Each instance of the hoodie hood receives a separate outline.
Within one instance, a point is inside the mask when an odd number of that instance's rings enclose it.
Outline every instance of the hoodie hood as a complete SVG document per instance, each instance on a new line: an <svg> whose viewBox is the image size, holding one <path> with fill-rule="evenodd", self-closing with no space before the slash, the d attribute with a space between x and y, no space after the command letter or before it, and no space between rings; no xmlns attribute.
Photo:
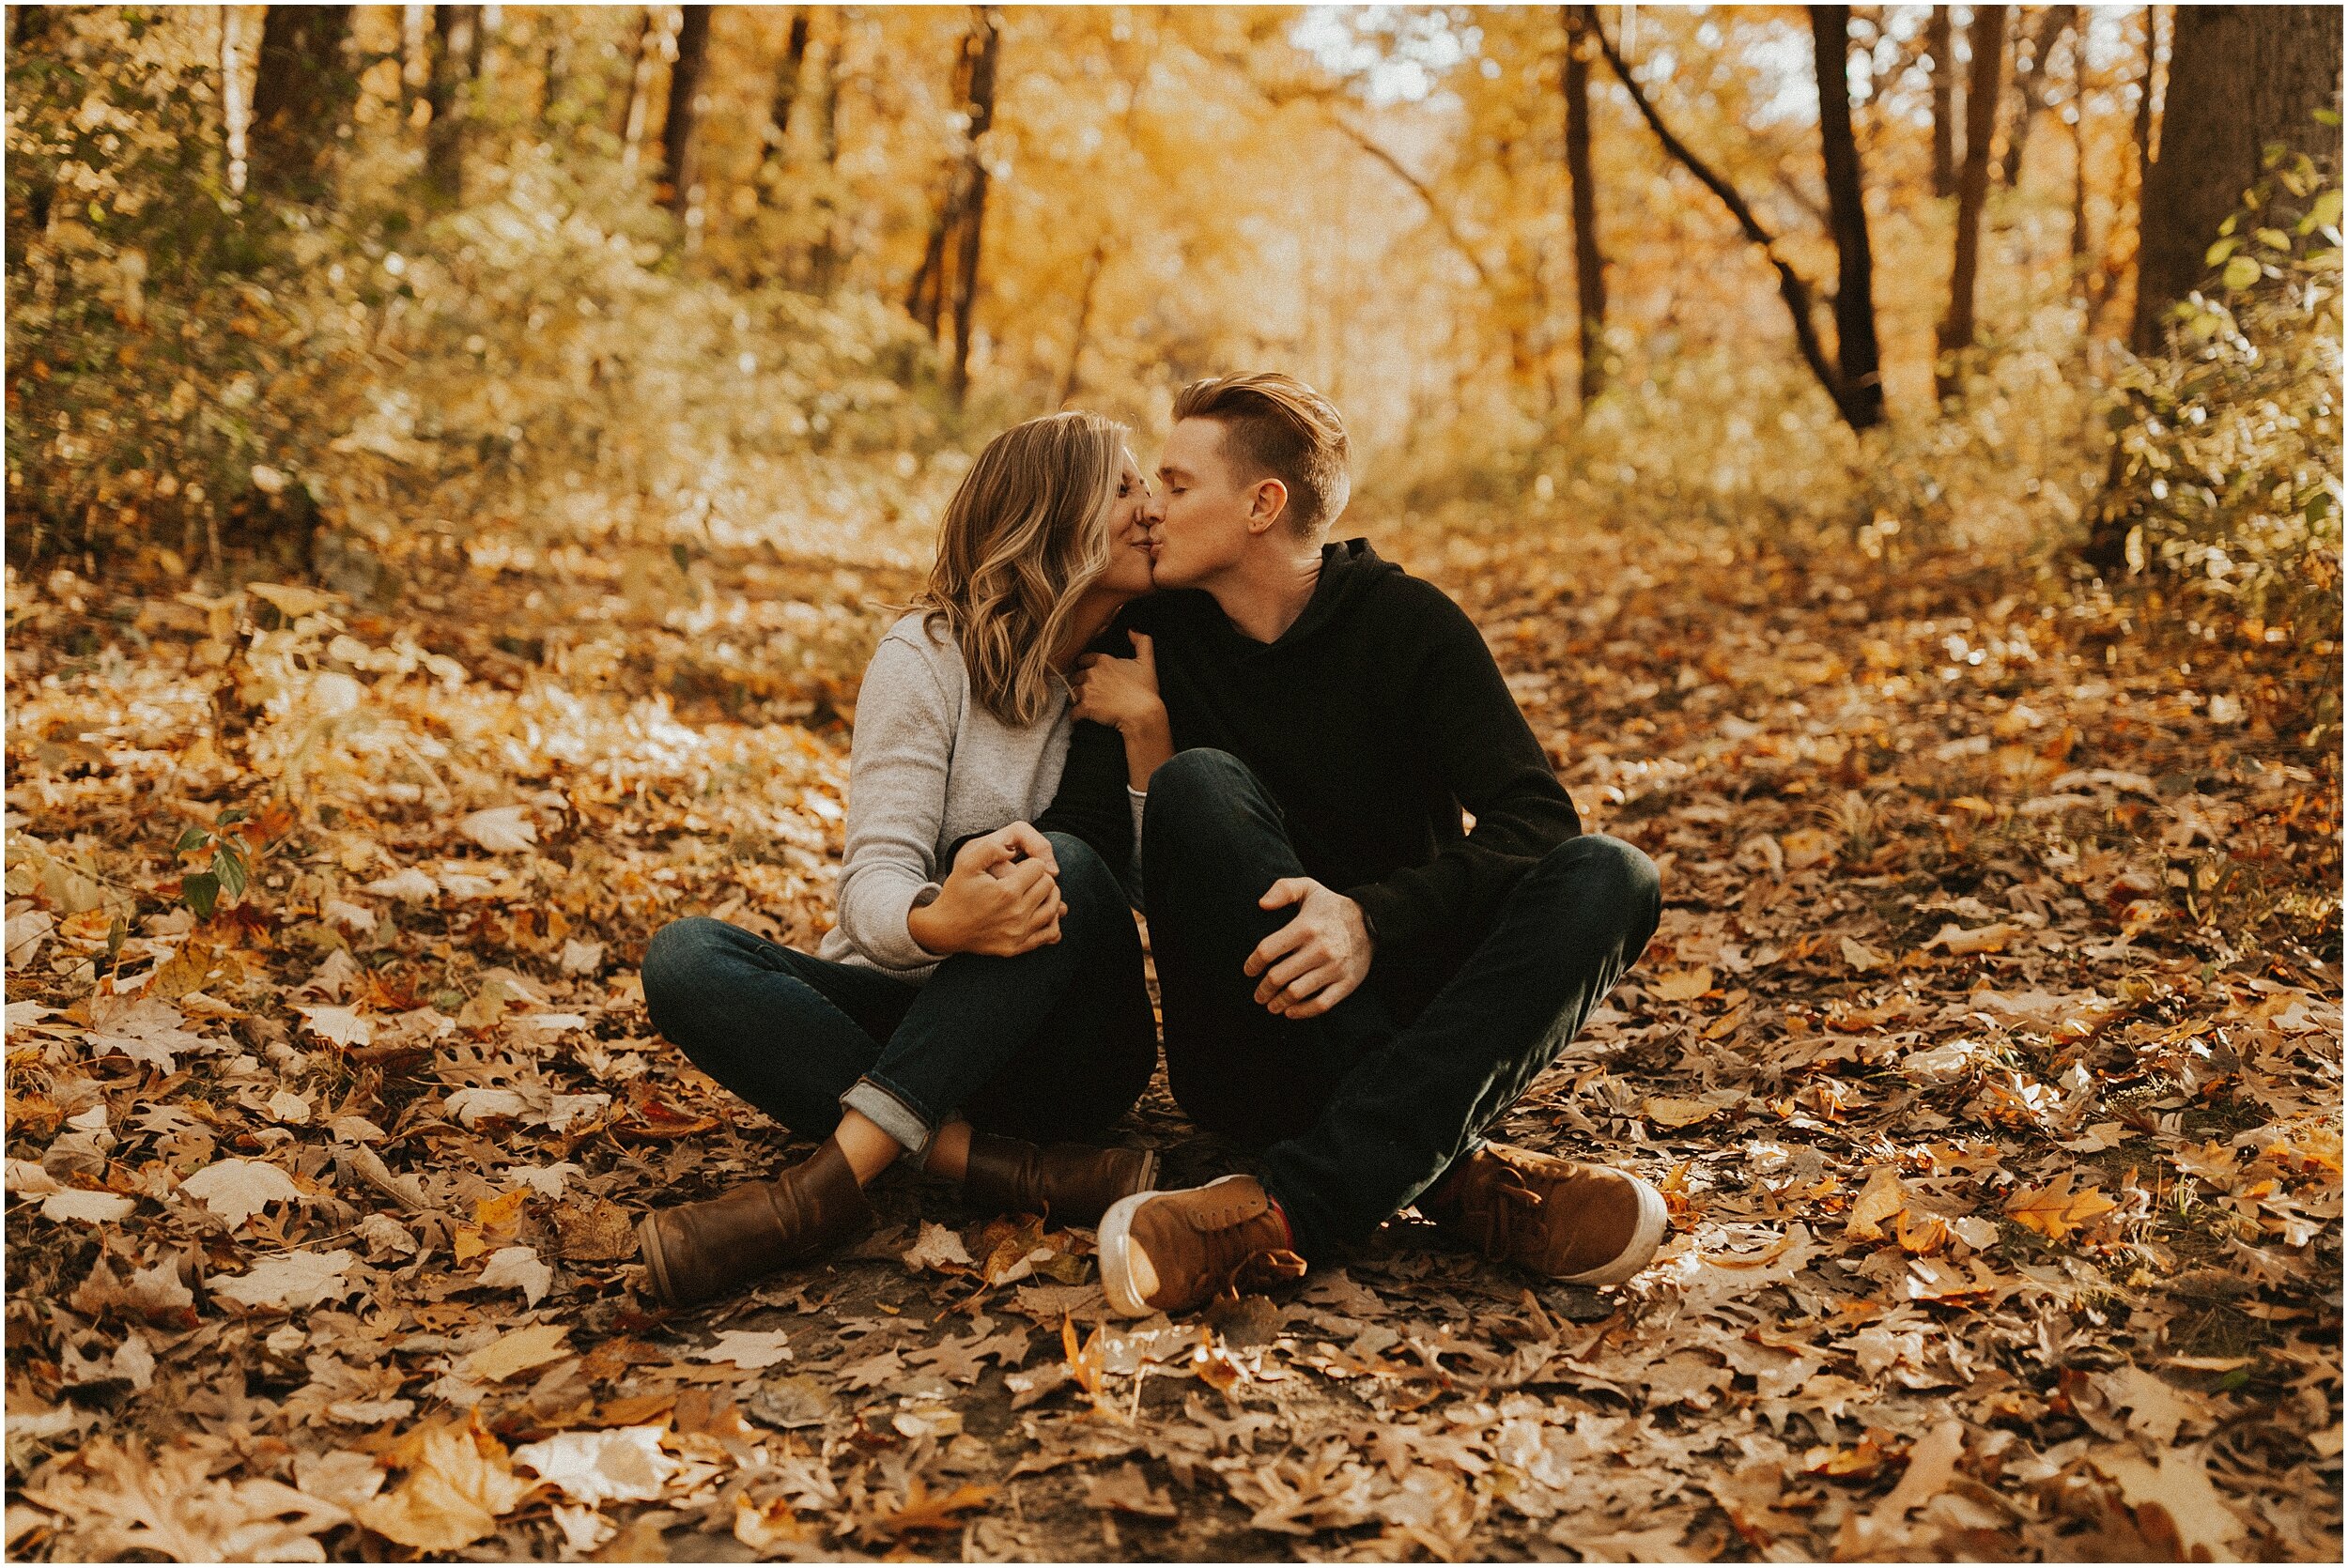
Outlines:
<svg viewBox="0 0 2348 1568"><path fill-rule="evenodd" d="M1315 635L1384 580L1403 576L1401 568L1380 558L1367 541L1359 537L1340 542L1332 542L1322 546L1320 574L1313 595L1295 623L1271 647L1288 647Z"/></svg>

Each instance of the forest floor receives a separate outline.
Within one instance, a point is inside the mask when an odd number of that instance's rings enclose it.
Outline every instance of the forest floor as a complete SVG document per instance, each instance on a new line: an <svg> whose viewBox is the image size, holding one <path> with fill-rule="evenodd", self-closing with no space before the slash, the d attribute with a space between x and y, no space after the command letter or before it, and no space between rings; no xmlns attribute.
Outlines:
<svg viewBox="0 0 2348 1568"><path fill-rule="evenodd" d="M10 574L8 612L7 1548L13 1558L2339 1558L2342 1542L2340 652L2060 589L2007 562L1784 556L1707 541L1487 527L1379 535L1470 607L1591 825L1636 840L1662 865L1667 909L1646 955L1502 1130L1514 1142L1636 1168L1671 1195L1675 1230L1652 1268L1618 1289L1564 1288L1444 1250L1406 1217L1361 1258L1183 1321L1104 1322L1087 1232L959 1210L949 1190L884 1177L884 1234L717 1308L664 1315L637 1293L629 1224L642 1209L779 1169L804 1149L686 1066L647 1023L635 966L660 923L706 911L803 943L827 923L857 668L904 575L841 562L489 548L363 602L276 583L209 597L174 581ZM1187 1126L1158 1086L1120 1130L1163 1149L1175 1179L1218 1175L1237 1157Z"/></svg>

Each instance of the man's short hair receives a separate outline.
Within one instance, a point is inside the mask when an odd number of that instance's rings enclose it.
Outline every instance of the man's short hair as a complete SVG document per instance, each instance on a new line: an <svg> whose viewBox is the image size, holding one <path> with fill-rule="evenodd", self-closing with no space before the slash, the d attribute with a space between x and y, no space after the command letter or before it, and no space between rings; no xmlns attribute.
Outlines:
<svg viewBox="0 0 2348 1568"><path fill-rule="evenodd" d="M1338 411L1321 393L1289 375L1274 372L1200 379L1183 387L1173 401L1173 420L1210 419L1223 427L1229 458L1254 474L1278 479L1288 490L1287 524L1303 538L1319 540L1342 512L1350 497L1349 441Z"/></svg>

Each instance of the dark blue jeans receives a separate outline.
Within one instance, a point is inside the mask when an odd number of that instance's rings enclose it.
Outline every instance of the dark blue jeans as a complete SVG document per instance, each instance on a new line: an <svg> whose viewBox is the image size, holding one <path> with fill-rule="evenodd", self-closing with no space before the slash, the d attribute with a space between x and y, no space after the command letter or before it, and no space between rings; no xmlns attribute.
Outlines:
<svg viewBox="0 0 2348 1568"><path fill-rule="evenodd" d="M1157 1043L1135 924L1117 881L1095 852L1073 836L1051 834L1066 913L1059 942L1011 958L952 954L919 986L886 973L805 955L714 918L690 916L663 927L649 945L641 976L654 1025L713 1078L801 1136L821 1138L838 1125L844 1097L915 1151L957 1111L981 1130L1041 1141L1097 1134L1135 1103L1156 1065Z"/></svg>
<svg viewBox="0 0 2348 1568"><path fill-rule="evenodd" d="M1261 911L1257 899L1278 878L1307 875L1287 836L1279 808L1244 763L1222 750L1182 751L1151 776L1143 834L1144 888L1162 1001L1169 1086L1178 1103L1200 1125L1263 1149L1264 1184L1287 1212L1305 1255L1359 1243L1443 1176L1554 1058L1647 943L1661 915L1660 880L1653 863L1632 844L1591 834L1560 844L1522 877L1485 933L1460 933L1466 959L1428 1001L1425 976L1407 963L1376 959L1367 983L1320 1019L1282 1020L1255 1002L1244 961L1293 910Z"/></svg>

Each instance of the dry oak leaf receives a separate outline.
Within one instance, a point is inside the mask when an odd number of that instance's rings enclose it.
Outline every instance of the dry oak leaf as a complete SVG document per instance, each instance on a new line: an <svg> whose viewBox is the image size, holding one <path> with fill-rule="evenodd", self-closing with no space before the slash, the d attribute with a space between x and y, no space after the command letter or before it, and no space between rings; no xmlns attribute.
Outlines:
<svg viewBox="0 0 2348 1568"><path fill-rule="evenodd" d="M1085 1505L1091 1509L1115 1511L1150 1517L1173 1518L1178 1514L1167 1490L1151 1488L1140 1468L1130 1460L1108 1474L1087 1477Z"/></svg>
<svg viewBox="0 0 2348 1568"><path fill-rule="evenodd" d="M1648 1120L1661 1127L1676 1128L1695 1125L1719 1115L1722 1108L1704 1099L1666 1096L1651 1096L1642 1100L1641 1113Z"/></svg>
<svg viewBox="0 0 2348 1568"><path fill-rule="evenodd" d="M358 1286L342 1276L358 1261L355 1254L344 1248L322 1253L301 1249L262 1259L243 1275L213 1278L209 1286L210 1293L255 1308L276 1310L296 1310L348 1294Z"/></svg>
<svg viewBox="0 0 2348 1568"><path fill-rule="evenodd" d="M1676 1002L1692 1001L1705 995L1713 989L1714 976L1710 967L1698 967L1660 975L1647 988L1651 995L1660 1000Z"/></svg>
<svg viewBox="0 0 2348 1568"><path fill-rule="evenodd" d="M960 1530L964 1522L958 1514L985 1508L991 1500L994 1488L965 1483L949 1493L932 1494L919 1477L915 1478L903 1506L863 1521L857 1528L857 1538L868 1545L917 1532Z"/></svg>
<svg viewBox="0 0 2348 1568"><path fill-rule="evenodd" d="M1845 961L1852 970L1863 974L1884 967L1892 960L1846 935L1840 939L1841 953Z"/></svg>
<svg viewBox="0 0 2348 1568"><path fill-rule="evenodd" d="M527 1305L534 1307L551 1287L553 1277L552 1268L540 1260L535 1249L528 1246L508 1246L491 1254L476 1283L482 1288L517 1288L524 1293Z"/></svg>
<svg viewBox="0 0 2348 1568"><path fill-rule="evenodd" d="M950 1274L967 1273L975 1263L959 1233L944 1225L923 1221L916 1243L902 1254L902 1260L908 1268L918 1272L927 1270Z"/></svg>
<svg viewBox="0 0 2348 1568"><path fill-rule="evenodd" d="M1953 920L1945 924L1937 934L1922 945L1924 951L1940 945L1952 958L2001 952L2023 930L2014 922L2000 921L1968 931Z"/></svg>
<svg viewBox="0 0 2348 1568"><path fill-rule="evenodd" d="M2173 1529L2179 1560L2215 1560L2227 1559L2227 1546L2244 1534L2244 1526L2210 1481L2203 1457L2199 1451L2171 1451L2151 1463L2131 1449L2114 1446L2092 1452L2087 1462L2117 1484L2124 1501L2137 1514L2139 1526L2149 1537L2155 1534L2156 1520L2164 1520Z"/></svg>
<svg viewBox="0 0 2348 1568"><path fill-rule="evenodd" d="M100 1436L77 1455L66 1474L46 1485L26 1488L26 1499L72 1522L77 1546L100 1560L145 1551L177 1561L323 1561L326 1556L315 1537L349 1520L343 1509L275 1481L255 1478L237 1483L209 1479L209 1454L189 1449L168 1449L151 1457Z"/></svg>
<svg viewBox="0 0 2348 1568"><path fill-rule="evenodd" d="M2008 1200L2004 1211L2010 1218L2054 1241L2061 1241L2075 1229L2082 1228L2118 1207L2117 1203L2093 1188L2073 1191L2075 1172L2066 1170L2045 1189L2018 1191Z"/></svg>
<svg viewBox="0 0 2348 1568"><path fill-rule="evenodd" d="M179 1028L184 1020L179 1010L167 1002L146 997L129 999L108 996L92 998L89 1005L89 1042L93 1057L116 1053L169 1074L176 1068L175 1051L216 1051L222 1043Z"/></svg>
<svg viewBox="0 0 2348 1568"><path fill-rule="evenodd" d="M1875 1241L1884 1237L1883 1225L1907 1210L1908 1195L1895 1170L1886 1165L1875 1171L1854 1203L1846 1225L1846 1236L1857 1240Z"/></svg>
<svg viewBox="0 0 2348 1568"><path fill-rule="evenodd" d="M301 1195L286 1171L266 1161L232 1158L223 1159L185 1178L178 1190L197 1200L233 1229L239 1227L272 1202L298 1202Z"/></svg>
<svg viewBox="0 0 2348 1568"><path fill-rule="evenodd" d="M757 1331L730 1330L722 1331L718 1345L692 1351L692 1359L704 1361L729 1363L747 1371L757 1371L793 1358L783 1330Z"/></svg>
<svg viewBox="0 0 2348 1568"><path fill-rule="evenodd" d="M373 1021L361 1017L348 1007L297 1007L310 1032L332 1044L343 1047L363 1047L372 1043L374 1031Z"/></svg>
<svg viewBox="0 0 2348 1568"><path fill-rule="evenodd" d="M555 1360L569 1353L563 1345L570 1330L568 1325L539 1324L514 1330L465 1358L458 1368L465 1376L485 1382L501 1382L522 1372Z"/></svg>
<svg viewBox="0 0 2348 1568"><path fill-rule="evenodd" d="M438 1424L407 1435L388 1460L408 1472L399 1483L385 1495L362 1502L352 1511L361 1524L400 1545L426 1552L455 1552L494 1532L499 1518L514 1510L534 1486L514 1474L504 1447L471 1421L464 1425Z"/></svg>
<svg viewBox="0 0 2348 1568"><path fill-rule="evenodd" d="M43 1197L40 1209L42 1218L54 1222L78 1222L105 1224L116 1222L128 1217L135 1207L134 1198L101 1191L80 1189L61 1189Z"/></svg>
<svg viewBox="0 0 2348 1568"><path fill-rule="evenodd" d="M537 842L537 833L526 805L511 805L473 811L457 822L457 831L492 853L521 853L530 849Z"/></svg>

